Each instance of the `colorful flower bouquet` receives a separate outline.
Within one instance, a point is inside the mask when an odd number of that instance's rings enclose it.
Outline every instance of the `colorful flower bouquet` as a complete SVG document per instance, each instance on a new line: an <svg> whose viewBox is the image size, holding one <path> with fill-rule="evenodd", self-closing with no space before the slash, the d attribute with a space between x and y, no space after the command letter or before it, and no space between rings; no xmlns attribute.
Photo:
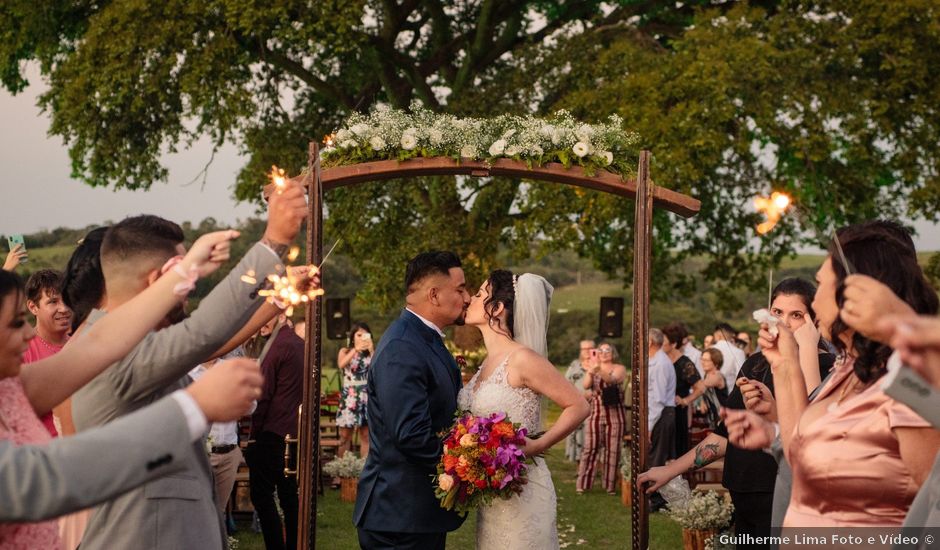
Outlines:
<svg viewBox="0 0 940 550"><path fill-rule="evenodd" d="M444 443L444 451L437 468L435 496L440 500L442 508L465 513L484 505L497 497L505 500L522 491L523 485L527 483L525 457L521 449L525 443L526 429L508 421L505 413L495 413L485 417L475 416L467 412L458 412L456 421L449 431Z"/></svg>

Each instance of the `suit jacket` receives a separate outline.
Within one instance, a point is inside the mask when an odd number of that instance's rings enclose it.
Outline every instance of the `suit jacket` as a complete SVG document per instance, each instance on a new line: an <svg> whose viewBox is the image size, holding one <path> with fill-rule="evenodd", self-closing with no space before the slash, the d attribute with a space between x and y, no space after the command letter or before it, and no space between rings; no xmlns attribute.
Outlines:
<svg viewBox="0 0 940 550"><path fill-rule="evenodd" d="M106 426L88 431L73 437L58 438L45 445L16 447L8 439L0 442L0 522L40 521L83 509L115 497L150 480L183 470L186 464L179 459L190 452L192 441L185 416L177 403L168 397L151 406L127 416Z"/></svg>
<svg viewBox="0 0 940 550"><path fill-rule="evenodd" d="M280 260L266 246L257 243L222 282L217 285L189 318L182 322L149 334L124 358L110 367L74 395L72 401L74 423L79 431L104 424L149 404L188 383L188 371L205 360L233 336L251 317L264 300L257 295L257 288L241 281L240 277L249 270L254 270L260 282L274 272ZM212 474L203 443L192 443L189 452L179 458L185 465L184 471L151 482L97 508L89 520L82 542L82 550L121 548L151 549L182 548L224 548L225 535L222 519L215 506ZM95 310L87 318L90 326L105 314Z"/></svg>
<svg viewBox="0 0 940 550"><path fill-rule="evenodd" d="M378 531L408 533L438 533L456 530L465 518L441 508L434 494L433 476L442 453L442 439L438 434L453 424L461 382L459 370L453 357L446 349L439 334L406 309L383 335L371 364L367 386L368 399L367 418L369 428L370 450L359 483L353 520L357 527Z"/></svg>

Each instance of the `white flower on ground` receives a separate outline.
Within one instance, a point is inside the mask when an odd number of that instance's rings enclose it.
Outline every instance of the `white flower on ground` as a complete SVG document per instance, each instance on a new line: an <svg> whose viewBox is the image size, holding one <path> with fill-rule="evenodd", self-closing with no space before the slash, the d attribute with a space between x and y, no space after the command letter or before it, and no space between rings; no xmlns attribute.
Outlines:
<svg viewBox="0 0 940 550"><path fill-rule="evenodd" d="M505 139L499 139L491 145L488 151L491 156L498 156L503 154L505 150L507 144Z"/></svg>
<svg viewBox="0 0 940 550"><path fill-rule="evenodd" d="M440 130L436 129L431 129L429 132L429 140L432 145L437 146L441 144L443 140L443 134Z"/></svg>
<svg viewBox="0 0 940 550"><path fill-rule="evenodd" d="M582 141L578 141L572 148L573 152L580 158L582 158L590 153L590 146L586 143Z"/></svg>
<svg viewBox="0 0 940 550"><path fill-rule="evenodd" d="M387 144L386 144L385 140L378 136L374 136L368 141L373 150L379 151L385 149Z"/></svg>
<svg viewBox="0 0 940 550"><path fill-rule="evenodd" d="M602 150L601 155L604 159L606 165L610 165L613 161L613 156L612 152L608 151L603 151Z"/></svg>
<svg viewBox="0 0 940 550"><path fill-rule="evenodd" d="M472 145L466 145L461 148L460 153L461 157L474 159L478 157L478 152Z"/></svg>
<svg viewBox="0 0 940 550"><path fill-rule="evenodd" d="M413 150L417 145L417 139L413 133L405 132L402 136L400 141L401 147L405 150Z"/></svg>

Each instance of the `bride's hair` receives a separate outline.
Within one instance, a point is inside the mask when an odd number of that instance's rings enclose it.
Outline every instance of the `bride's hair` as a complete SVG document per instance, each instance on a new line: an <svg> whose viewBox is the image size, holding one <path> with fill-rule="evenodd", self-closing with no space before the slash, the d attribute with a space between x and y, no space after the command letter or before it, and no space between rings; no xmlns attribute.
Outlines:
<svg viewBox="0 0 940 550"><path fill-rule="evenodd" d="M492 272L487 281L489 285L489 296L484 303L484 310L488 323L491 327L496 324L495 330L507 334L510 338L514 338L514 311L515 299L514 276L511 271L498 269ZM507 315L506 322L507 326L503 326L500 319L494 315L499 304L502 304Z"/></svg>

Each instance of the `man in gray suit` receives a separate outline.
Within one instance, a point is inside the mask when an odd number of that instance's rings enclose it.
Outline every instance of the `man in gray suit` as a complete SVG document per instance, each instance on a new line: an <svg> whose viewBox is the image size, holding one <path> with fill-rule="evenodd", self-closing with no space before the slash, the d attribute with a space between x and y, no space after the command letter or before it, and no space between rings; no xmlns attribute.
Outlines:
<svg viewBox="0 0 940 550"><path fill-rule="evenodd" d="M202 439L209 422L236 420L248 410L261 390L262 377L257 362L245 359L235 359L218 365L208 374L184 390L179 390L155 403L105 426L93 429L72 437L55 439L47 445L16 446L9 440L0 440L0 503L0 522L44 520L99 504L155 478L185 470L187 463L179 458L187 456L193 443Z"/></svg>
<svg viewBox="0 0 940 550"><path fill-rule="evenodd" d="M79 431L104 424L151 403L185 385L189 379L187 372L224 346L250 320L263 301L258 295L259 287L240 280L248 272L264 285L266 277L283 269L282 260L297 233L307 210L302 188L291 186L270 198L268 224L262 241L253 246L227 277L203 301L191 317L147 335L125 358L114 364L73 396L73 419ZM82 542L83 550L122 548L155 549L178 548L221 549L226 539L222 519L215 506L211 470L202 444L193 444L187 456L181 457L186 470L151 482L97 508L89 520ZM151 215L126 219L110 228L101 246L101 264L105 279L107 302L104 310L113 309L136 295L158 278L174 256L183 252L182 233L177 225ZM98 321L106 312L95 310L88 316L88 325ZM183 317L181 307L178 316L169 315L168 323Z"/></svg>

